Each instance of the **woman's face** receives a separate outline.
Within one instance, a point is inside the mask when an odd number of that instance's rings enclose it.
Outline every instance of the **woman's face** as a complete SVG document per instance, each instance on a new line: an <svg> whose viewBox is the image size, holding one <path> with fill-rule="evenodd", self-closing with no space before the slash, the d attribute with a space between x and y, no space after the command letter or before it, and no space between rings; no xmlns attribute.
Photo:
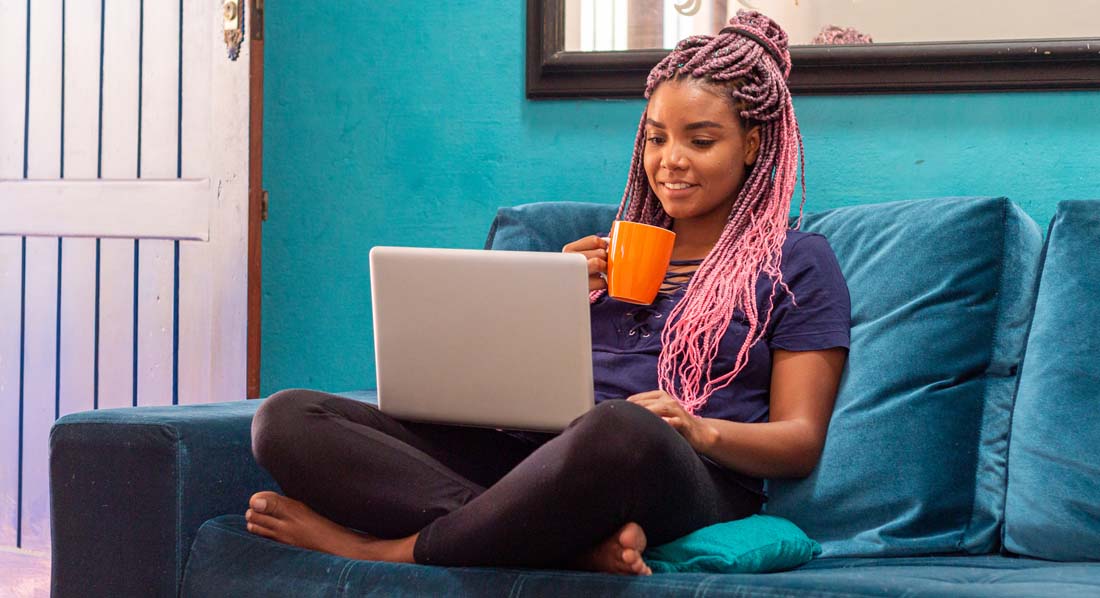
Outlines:
<svg viewBox="0 0 1100 598"><path fill-rule="evenodd" d="M644 165L649 183L659 199L665 211L681 225L693 220L712 222L727 218L744 180L747 167L755 162L760 140L759 126L745 132L729 101L717 94L728 93L721 87L671 80L660 84L650 97L645 128Z"/></svg>

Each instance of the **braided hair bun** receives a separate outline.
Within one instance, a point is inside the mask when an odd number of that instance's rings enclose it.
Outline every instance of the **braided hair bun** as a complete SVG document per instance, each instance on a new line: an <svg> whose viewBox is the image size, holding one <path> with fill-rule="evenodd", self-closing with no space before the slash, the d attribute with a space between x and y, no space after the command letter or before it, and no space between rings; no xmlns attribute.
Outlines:
<svg viewBox="0 0 1100 598"><path fill-rule="evenodd" d="M789 78L790 65L789 39L787 33L772 19L756 11L741 10L729 21L729 27L722 29L723 32L728 30L745 35L756 34L756 41L764 47L781 66L784 78Z"/></svg>

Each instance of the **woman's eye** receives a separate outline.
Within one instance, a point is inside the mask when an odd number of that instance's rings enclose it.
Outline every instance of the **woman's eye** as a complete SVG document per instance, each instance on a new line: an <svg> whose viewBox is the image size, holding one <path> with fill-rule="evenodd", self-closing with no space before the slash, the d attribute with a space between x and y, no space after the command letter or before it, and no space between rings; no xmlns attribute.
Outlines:
<svg viewBox="0 0 1100 598"><path fill-rule="evenodd" d="M649 143L658 144L662 143L665 140L661 137L657 136L650 136L652 137L648 137L646 141Z"/></svg>
<svg viewBox="0 0 1100 598"><path fill-rule="evenodd" d="M703 147L708 147L714 144L715 142L714 140L704 139L693 140L693 142L696 146Z"/></svg>

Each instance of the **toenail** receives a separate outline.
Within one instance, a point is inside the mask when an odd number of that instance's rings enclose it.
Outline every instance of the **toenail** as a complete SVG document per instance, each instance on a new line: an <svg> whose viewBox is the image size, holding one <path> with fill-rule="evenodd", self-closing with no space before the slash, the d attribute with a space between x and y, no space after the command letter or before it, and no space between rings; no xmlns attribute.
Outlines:
<svg viewBox="0 0 1100 598"><path fill-rule="evenodd" d="M259 498L255 500L253 505L254 509L260 512L265 512L267 505L267 501L263 498Z"/></svg>

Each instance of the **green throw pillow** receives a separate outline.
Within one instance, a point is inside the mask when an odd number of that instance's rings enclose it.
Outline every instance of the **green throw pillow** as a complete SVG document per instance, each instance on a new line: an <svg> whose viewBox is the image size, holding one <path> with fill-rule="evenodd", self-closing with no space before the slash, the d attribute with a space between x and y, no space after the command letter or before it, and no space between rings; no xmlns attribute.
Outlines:
<svg viewBox="0 0 1100 598"><path fill-rule="evenodd" d="M775 516L754 515L744 519L712 525L698 530L669 543L647 549L644 554L645 561L655 573L690 572L735 573L762 573L790 569L806 563L821 552L821 546L790 521Z"/></svg>

